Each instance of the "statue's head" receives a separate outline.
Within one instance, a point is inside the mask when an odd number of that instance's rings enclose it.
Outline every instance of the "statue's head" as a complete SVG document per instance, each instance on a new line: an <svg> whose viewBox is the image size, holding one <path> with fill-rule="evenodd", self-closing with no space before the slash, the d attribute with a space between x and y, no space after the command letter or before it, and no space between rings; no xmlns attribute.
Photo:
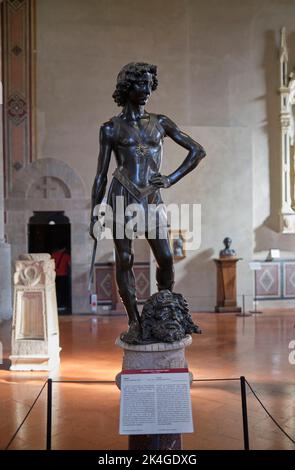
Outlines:
<svg viewBox="0 0 295 470"><path fill-rule="evenodd" d="M224 244L226 248L229 248L232 242L232 239L230 237L226 237L223 241Z"/></svg>
<svg viewBox="0 0 295 470"><path fill-rule="evenodd" d="M151 64L140 62L137 63L133 62L124 66L118 74L116 88L113 94L114 101L120 106L124 106L129 101L136 103L134 104L144 105L146 104L152 91L156 90L158 84L157 75L157 67Z"/></svg>
<svg viewBox="0 0 295 470"><path fill-rule="evenodd" d="M193 323L186 301L182 295L174 293L168 290L163 290L153 295L145 302L141 317L142 332L143 341L150 342L172 342L182 340L187 334L194 333L202 333L198 326Z"/></svg>

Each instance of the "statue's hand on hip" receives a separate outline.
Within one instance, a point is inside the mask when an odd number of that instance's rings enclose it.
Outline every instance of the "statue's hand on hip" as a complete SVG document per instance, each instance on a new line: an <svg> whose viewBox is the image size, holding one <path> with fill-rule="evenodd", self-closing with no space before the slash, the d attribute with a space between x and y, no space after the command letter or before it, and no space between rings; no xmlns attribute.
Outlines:
<svg viewBox="0 0 295 470"><path fill-rule="evenodd" d="M158 173L154 175L149 180L151 184L158 188L168 188L172 185L168 176L162 175L159 173Z"/></svg>

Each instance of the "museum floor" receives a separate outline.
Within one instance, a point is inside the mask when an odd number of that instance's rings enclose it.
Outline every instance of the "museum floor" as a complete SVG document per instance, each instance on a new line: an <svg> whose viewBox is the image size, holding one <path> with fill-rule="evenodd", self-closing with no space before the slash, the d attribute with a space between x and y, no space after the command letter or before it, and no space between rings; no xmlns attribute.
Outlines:
<svg viewBox="0 0 295 470"><path fill-rule="evenodd" d="M295 339L295 310L271 311L245 319L229 314L193 314L194 319L205 330L203 335L194 337L193 344L187 350L187 360L195 379L212 378L229 378L245 375L271 413L291 436L295 437L295 365L291 365L288 360L290 340ZM127 438L118 434L119 392L115 384L111 382L98 384L53 383L53 430L52 449L127 449ZM126 317L112 317L68 316L60 317L61 351L61 370L51 376L56 379L65 379L113 381L121 365L121 351L113 342L126 325ZM214 382L194 382L191 389L195 432L183 436L183 449L243 449L239 381L218 381ZM46 378L46 374L35 372L25 373L8 371L10 323L5 321L0 327L0 338L4 347L4 362L0 367L0 449L5 447L32 404ZM248 405L250 436L250 449L295 449L294 445L279 431L249 391ZM45 449L46 394L44 390L27 420L12 443L9 449Z"/></svg>

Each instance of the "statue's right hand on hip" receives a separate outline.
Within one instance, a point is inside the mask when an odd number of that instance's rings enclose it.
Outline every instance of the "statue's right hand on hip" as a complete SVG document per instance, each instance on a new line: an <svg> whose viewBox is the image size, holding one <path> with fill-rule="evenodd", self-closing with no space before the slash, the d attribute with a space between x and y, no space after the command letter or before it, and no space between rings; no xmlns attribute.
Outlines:
<svg viewBox="0 0 295 470"><path fill-rule="evenodd" d="M151 184L158 188L169 188L171 185L171 183L168 176L162 175L159 173L157 173L152 176L149 181Z"/></svg>

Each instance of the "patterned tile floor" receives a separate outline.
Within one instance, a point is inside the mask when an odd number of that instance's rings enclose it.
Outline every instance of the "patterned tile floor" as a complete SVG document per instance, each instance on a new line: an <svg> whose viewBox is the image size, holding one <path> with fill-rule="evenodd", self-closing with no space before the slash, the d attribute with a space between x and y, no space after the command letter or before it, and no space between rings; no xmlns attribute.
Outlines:
<svg viewBox="0 0 295 470"><path fill-rule="evenodd" d="M254 388L268 409L290 435L295 439L295 366L289 363L289 342L295 338L295 310L270 310L258 315L243 319L232 314L193 314L194 319L202 328L205 334L195 337L192 345L187 350L187 361L195 379L210 378L230 378L244 375ZM96 384L53 384L53 422L52 449L127 449L127 438L118 434L119 406L120 394L114 383ZM62 353L60 370L51 376L56 379L107 380L112 381L121 368L121 350L114 345L115 339L126 326L126 317L106 317L74 316L60 318L60 326ZM241 411L239 382L223 382L194 382L191 391L195 432L183 436L183 449L243 449ZM46 373L32 372L9 372L9 362L10 322L4 322L0 327L0 338L4 347L4 361L0 368L0 449L5 447L30 407L47 377ZM248 406L250 437L250 448L255 449L295 449L294 445L278 430L249 391ZM46 394L44 390L27 420L12 443L9 449L45 449Z"/></svg>

